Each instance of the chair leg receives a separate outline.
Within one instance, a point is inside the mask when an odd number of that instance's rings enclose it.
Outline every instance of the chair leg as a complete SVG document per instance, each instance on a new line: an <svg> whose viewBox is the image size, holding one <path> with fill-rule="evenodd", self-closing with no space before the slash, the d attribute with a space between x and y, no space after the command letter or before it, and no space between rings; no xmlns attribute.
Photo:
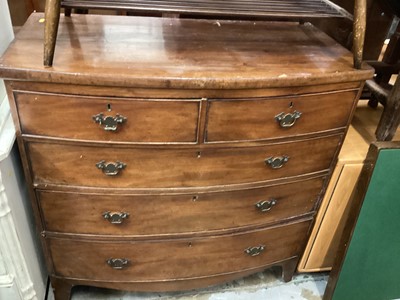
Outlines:
<svg viewBox="0 0 400 300"><path fill-rule="evenodd" d="M364 42L365 38L366 18L367 0L355 0L354 16L353 31L353 42L354 64L355 69L361 69L363 54Z"/></svg>
<svg viewBox="0 0 400 300"><path fill-rule="evenodd" d="M388 97L387 102L385 106L379 123L376 132L376 137L378 141L391 141L393 138L400 123L400 74L396 81L392 90Z"/></svg>
<svg viewBox="0 0 400 300"><path fill-rule="evenodd" d="M51 67L53 63L54 54L57 35L58 27L59 23L60 13L61 0L46 0L45 17L44 43L44 65L47 67Z"/></svg>
<svg viewBox="0 0 400 300"><path fill-rule="evenodd" d="M70 8L64 8L64 14L66 17L70 17L72 12L72 9Z"/></svg>

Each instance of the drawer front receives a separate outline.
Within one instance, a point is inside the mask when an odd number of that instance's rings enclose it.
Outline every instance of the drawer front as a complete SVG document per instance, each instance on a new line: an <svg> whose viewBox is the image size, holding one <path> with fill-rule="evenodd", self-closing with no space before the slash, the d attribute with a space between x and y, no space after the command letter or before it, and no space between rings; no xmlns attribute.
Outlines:
<svg viewBox="0 0 400 300"><path fill-rule="evenodd" d="M206 142L219 142L251 140L261 140L300 135L324 131L347 126L350 114L357 94L356 90L343 92L319 94L282 98L231 100L210 100L208 110Z"/></svg>
<svg viewBox="0 0 400 300"><path fill-rule="evenodd" d="M254 225L260 225L279 221L308 213L312 211L321 191L324 178L316 178L288 184L239 191L197 194L171 195L115 195L66 193L50 191L38 191L46 231L81 234L132 235L138 236L200 232L238 228Z"/></svg>
<svg viewBox="0 0 400 300"><path fill-rule="evenodd" d="M200 101L190 100L156 100L122 99L91 97L67 96L48 94L33 94L20 92L15 94L16 102L22 130L26 134L39 135L71 139L149 143L197 143L197 135Z"/></svg>
<svg viewBox="0 0 400 300"><path fill-rule="evenodd" d="M105 281L152 281L200 277L221 274L255 268L299 255L305 241L310 223L309 221L266 230L247 233L208 238L140 242L106 242L63 239L47 239L53 260L56 275L75 278ZM245 250L254 247L264 246L264 251L258 251L263 248L253 249L253 254L260 253L254 256L246 254ZM114 263L114 267L122 266L122 269L115 269L106 262L110 259L117 259Z"/></svg>
<svg viewBox="0 0 400 300"><path fill-rule="evenodd" d="M234 148L206 149L199 151L188 149L176 149L136 148L89 146L77 146L68 144L42 143L32 142L28 144L34 183L53 183L57 184L119 188L149 188L214 186L252 182L258 182L310 173L325 170L329 168L342 136L336 135L331 137L317 138L294 142L279 143L261 146ZM278 169L280 160L283 166Z"/></svg>

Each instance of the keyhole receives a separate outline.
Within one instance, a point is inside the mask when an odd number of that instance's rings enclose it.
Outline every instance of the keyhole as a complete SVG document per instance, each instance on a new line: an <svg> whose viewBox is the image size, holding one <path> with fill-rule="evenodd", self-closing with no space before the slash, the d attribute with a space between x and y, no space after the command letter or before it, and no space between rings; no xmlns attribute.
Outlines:
<svg viewBox="0 0 400 300"><path fill-rule="evenodd" d="M198 200L199 197L197 195L192 197L192 201L194 201L194 202Z"/></svg>
<svg viewBox="0 0 400 300"><path fill-rule="evenodd" d="M197 154L197 158L201 158L201 153L202 155L201 151L198 151Z"/></svg>
<svg viewBox="0 0 400 300"><path fill-rule="evenodd" d="M289 107L289 108L293 108L293 104L294 106L293 102L290 102Z"/></svg>
<svg viewBox="0 0 400 300"><path fill-rule="evenodd" d="M188 245L188 247L192 247L192 242L189 242Z"/></svg>
<svg viewBox="0 0 400 300"><path fill-rule="evenodd" d="M107 105L107 110L110 111L112 110L111 105L109 102Z"/></svg>

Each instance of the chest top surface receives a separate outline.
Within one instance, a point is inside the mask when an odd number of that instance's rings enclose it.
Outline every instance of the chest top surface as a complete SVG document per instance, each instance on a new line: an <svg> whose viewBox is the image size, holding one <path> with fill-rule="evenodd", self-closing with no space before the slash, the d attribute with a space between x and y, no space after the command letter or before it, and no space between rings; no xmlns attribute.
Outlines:
<svg viewBox="0 0 400 300"><path fill-rule="evenodd" d="M366 68L359 70L354 69L352 63L352 54L316 28L309 24L301 25L297 23L179 19L118 16L74 15L70 17L61 17L56 49L56 55L53 67L47 68L43 66L43 14L33 13L0 61L0 76L9 79L27 80L60 83L139 87L172 88L255 88L308 85L364 80L372 76L372 69Z"/></svg>

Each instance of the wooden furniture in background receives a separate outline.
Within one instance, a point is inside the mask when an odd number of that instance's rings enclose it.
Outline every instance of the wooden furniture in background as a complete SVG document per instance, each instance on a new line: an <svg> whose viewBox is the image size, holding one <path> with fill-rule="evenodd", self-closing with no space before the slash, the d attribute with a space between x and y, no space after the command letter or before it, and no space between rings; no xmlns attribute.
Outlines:
<svg viewBox="0 0 400 300"><path fill-rule="evenodd" d="M398 76L393 88L387 96L387 98L384 110L376 131L376 136L377 140L382 141L388 141L392 140L400 123L400 79Z"/></svg>
<svg viewBox="0 0 400 300"><path fill-rule="evenodd" d="M390 38L390 41L384 53L382 61L368 61L369 64L375 68L375 75L373 79L367 81L366 86L371 92L371 98L369 101L369 106L376 107L378 103L382 103L385 107L383 114L376 131L376 139L379 141L388 141L392 140L400 122L400 80L397 76L393 88L390 82L393 75L397 75L400 70L400 27L398 23L394 33ZM386 0L382 1L391 9L392 14L398 18L400 14L400 4L394 0Z"/></svg>
<svg viewBox="0 0 400 300"><path fill-rule="evenodd" d="M18 136L18 140L32 199L32 203L46 256L48 269L57 299L68 299L73 285L87 285L132 290L151 291L191 289L219 283L260 271L273 265L282 267L284 281L290 280L302 253L314 218L365 80L374 74L371 68L354 69L352 54L310 24L201 20L82 15L61 18L55 67L50 69L42 65L43 14L33 14L0 61L0 76L5 77Z"/></svg>
<svg viewBox="0 0 400 300"><path fill-rule="evenodd" d="M384 62L373 62L372 66L376 67L377 77L367 81L367 85L375 96L379 98L385 107L380 106L374 110L361 103L356 113L339 157L338 163L335 170L323 201L307 246L298 268L302 272L310 272L330 270L334 262L341 237L351 204L352 194L362 168L370 143L376 140L389 140L393 139L400 121L400 80L396 80L393 90L388 91L377 83L387 83L394 72L398 72L397 62L399 57L399 45L396 35L391 39L390 44L384 56ZM394 9L393 13L398 13Z"/></svg>
<svg viewBox="0 0 400 300"><path fill-rule="evenodd" d="M92 8L113 9L121 9L136 12L165 12L171 14L185 14L201 16L222 17L261 17L265 18L302 20L305 18L338 17L351 18L351 15L346 11L328 0L291 0L277 1L273 0L251 1L236 0L222 3L213 1L195 0L190 2L182 0L174 1L170 1L164 0L151 2L147 1L127 0L115 2L111 1L105 1L101 2L89 0L73 1L75 0L46 0L45 18L46 20L44 44L44 65L48 67L52 66L53 61L58 29L61 4L67 9L67 15L70 15L70 7L77 7L87 9ZM366 19L366 0L355 0L353 35L354 64L356 68L361 68L365 35Z"/></svg>
<svg viewBox="0 0 400 300"><path fill-rule="evenodd" d="M44 0L25 0L26 8L27 15L29 15L34 11L44 11L45 5L44 6L45 2Z"/></svg>
<svg viewBox="0 0 400 300"><path fill-rule="evenodd" d="M393 20L394 15L390 8L385 5L385 1L367 0L366 31L364 50L363 56L365 60L378 60L382 50L384 43L388 36ZM352 36L352 22L345 18L326 18L313 20L312 23L348 49L351 49L353 43ZM333 2L353 14L354 1L342 0L334 0Z"/></svg>
<svg viewBox="0 0 400 300"><path fill-rule="evenodd" d="M328 187L317 216L316 221L309 239L306 249L298 267L299 272L312 272L327 271L332 268L338 249L340 240L348 214L351 203L351 198L366 157L370 145L375 139L375 132L383 111L383 107L381 105L374 109L368 106L367 102L361 101L358 105L350 127L345 139L343 146L339 154L338 161ZM400 138L400 132L394 137L396 139Z"/></svg>
<svg viewBox="0 0 400 300"><path fill-rule="evenodd" d="M398 233L400 229L398 214L400 207L399 197L400 191L399 181L400 171L400 142L377 142L372 144L355 191L354 200L351 204L349 217L340 244L339 253L329 279L324 299L336 299L340 300L353 299L363 299L367 300L380 299L398 299L400 295L400 289L397 276L400 264L397 258L400 242L400 237Z"/></svg>

